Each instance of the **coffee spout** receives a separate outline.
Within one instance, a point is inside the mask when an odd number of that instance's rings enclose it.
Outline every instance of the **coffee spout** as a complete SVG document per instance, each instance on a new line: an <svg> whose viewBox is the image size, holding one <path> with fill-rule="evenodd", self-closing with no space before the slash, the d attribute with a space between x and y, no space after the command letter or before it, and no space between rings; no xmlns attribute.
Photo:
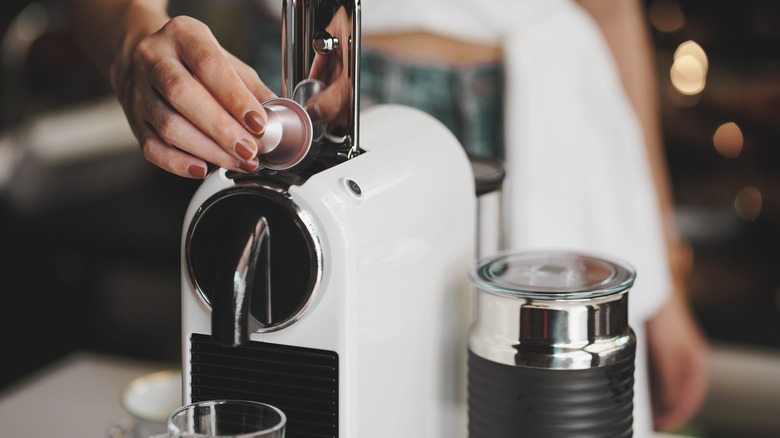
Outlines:
<svg viewBox="0 0 780 438"><path fill-rule="evenodd" d="M214 299L212 313L212 340L226 347L233 347L243 345L249 342L249 320L252 291L259 286L263 291L263 298L268 301L266 305L267 320L271 321L270 264L270 237L268 223L265 217L260 217L251 228L245 245L232 275L232 289L226 288L220 291Z"/></svg>

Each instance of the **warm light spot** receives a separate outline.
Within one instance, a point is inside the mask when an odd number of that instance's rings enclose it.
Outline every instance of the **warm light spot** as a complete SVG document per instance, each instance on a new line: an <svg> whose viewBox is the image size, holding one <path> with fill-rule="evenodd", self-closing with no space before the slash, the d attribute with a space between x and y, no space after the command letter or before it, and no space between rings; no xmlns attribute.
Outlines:
<svg viewBox="0 0 780 438"><path fill-rule="evenodd" d="M674 87L681 93L685 95L694 95L700 93L704 89L706 82L706 70L700 62L692 55L685 55L674 61L670 71L671 80Z"/></svg>
<svg viewBox="0 0 780 438"><path fill-rule="evenodd" d="M746 221L753 221L757 219L762 209L762 197L761 193L757 187L751 186L743 189L738 193L734 201L734 207L737 214L740 218Z"/></svg>
<svg viewBox="0 0 780 438"><path fill-rule="evenodd" d="M679 45L675 52L674 57L674 61L670 71L671 80L673 85L678 92L684 95L694 95L700 93L705 87L708 68L708 60L705 52L698 44L693 41L687 41Z"/></svg>
<svg viewBox="0 0 780 438"><path fill-rule="evenodd" d="M679 45L674 54L673 57L675 61L687 55L693 56L696 60L700 62L705 73L706 74L708 67L708 59L706 53L700 45L693 41L689 40Z"/></svg>
<svg viewBox="0 0 780 438"><path fill-rule="evenodd" d="M722 125L717 129L713 137L714 148L723 156L729 158L734 158L739 156L742 152L744 140L740 129L733 121Z"/></svg>
<svg viewBox="0 0 780 438"><path fill-rule="evenodd" d="M653 27L662 32L673 32L678 30L683 27L685 21L683 12L678 2L673 0L657 0L650 4L648 12L649 20Z"/></svg>

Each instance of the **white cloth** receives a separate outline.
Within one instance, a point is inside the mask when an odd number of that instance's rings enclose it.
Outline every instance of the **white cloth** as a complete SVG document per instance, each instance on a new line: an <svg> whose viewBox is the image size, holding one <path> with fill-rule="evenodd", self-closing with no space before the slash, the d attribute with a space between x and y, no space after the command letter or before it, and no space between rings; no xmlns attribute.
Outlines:
<svg viewBox="0 0 780 438"><path fill-rule="evenodd" d="M424 30L456 38L488 43L500 43L503 49L506 72L505 118L506 160L505 208L509 249L518 250L537 248L562 248L586 251L625 260L637 269L637 280L629 296L631 324L640 335L639 350L645 349L643 323L667 301L671 285L660 216L640 125L622 87L617 68L600 31L590 16L571 0L395 0L391 1L363 0L362 11L364 32L390 32ZM651 436L651 427L645 351L637 354L635 437Z"/></svg>
<svg viewBox="0 0 780 438"><path fill-rule="evenodd" d="M362 11L364 32L395 32L421 29L457 38L502 44L506 67L505 126L507 183L505 187L509 248L518 250L538 247L579 249L621 259L636 267L638 278L630 296L632 322L639 323L654 314L667 299L671 284L659 212L640 125L622 87L614 61L598 28L589 15L571 0L496 0L489 2L477 0L363 0Z"/></svg>
<svg viewBox="0 0 780 438"><path fill-rule="evenodd" d="M509 238L511 248L546 247L562 247L585 250L624 259L637 269L637 280L630 294L630 317L635 325L649 319L667 299L671 285L660 215L640 125L624 92L613 60L598 29L587 14L571 2L563 2L557 11L528 26L510 28L504 47L507 67L506 99L507 151Z"/></svg>

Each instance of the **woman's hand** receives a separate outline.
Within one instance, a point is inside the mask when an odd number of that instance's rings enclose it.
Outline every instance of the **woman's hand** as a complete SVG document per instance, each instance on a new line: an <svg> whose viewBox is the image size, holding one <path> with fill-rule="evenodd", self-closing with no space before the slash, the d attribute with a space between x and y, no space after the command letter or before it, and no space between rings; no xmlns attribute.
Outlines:
<svg viewBox="0 0 780 438"><path fill-rule="evenodd" d="M124 48L111 63L108 70L109 79L121 102L133 132L140 142L145 158L156 165L174 174L195 178L204 178L207 170L206 161L236 171L253 171L258 166L257 153L262 153L258 139L263 133L267 117L261 103L275 96L262 82L254 70L223 49L205 24L189 17L182 16L170 19L157 32L141 37L135 45L125 37Z"/></svg>
<svg viewBox="0 0 780 438"><path fill-rule="evenodd" d="M694 319L685 294L685 283L693 263L693 257L687 245L672 245L670 252L674 289L668 302L646 324L648 337L648 351L651 379L651 392L653 407L653 419L655 430L672 431L687 423L697 412L705 400L708 384L707 360L709 353L708 342Z"/></svg>

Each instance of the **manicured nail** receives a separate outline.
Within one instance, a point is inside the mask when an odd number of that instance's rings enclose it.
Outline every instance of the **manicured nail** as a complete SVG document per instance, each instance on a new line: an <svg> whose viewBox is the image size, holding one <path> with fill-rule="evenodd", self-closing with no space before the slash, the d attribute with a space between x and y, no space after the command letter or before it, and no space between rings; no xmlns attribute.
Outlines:
<svg viewBox="0 0 780 438"><path fill-rule="evenodd" d="M252 110L252 111L247 112L244 118L246 124L249 128L254 134L259 135L264 132L264 123L263 119L260 114L256 111Z"/></svg>
<svg viewBox="0 0 780 438"><path fill-rule="evenodd" d="M245 161L249 161L253 159L257 153L257 149L255 144L245 139L242 139L236 143L235 148L235 152L241 159Z"/></svg>
<svg viewBox="0 0 780 438"><path fill-rule="evenodd" d="M206 175L206 168L202 166L196 165L188 165L186 169L187 173L193 178L200 179L204 179Z"/></svg>
<svg viewBox="0 0 780 438"><path fill-rule="evenodd" d="M259 162L257 158L254 158L254 159L247 161L238 162L237 165L240 169L245 171L247 172L251 172L255 171L258 167L259 166Z"/></svg>

